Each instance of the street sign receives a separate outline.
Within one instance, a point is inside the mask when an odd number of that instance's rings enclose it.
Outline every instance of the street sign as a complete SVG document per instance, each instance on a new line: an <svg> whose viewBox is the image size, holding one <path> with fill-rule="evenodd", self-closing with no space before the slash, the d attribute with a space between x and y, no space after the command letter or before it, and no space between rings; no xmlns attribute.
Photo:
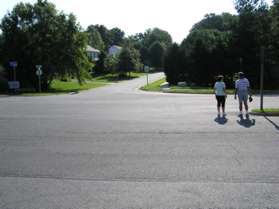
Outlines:
<svg viewBox="0 0 279 209"><path fill-rule="evenodd" d="M16 68L18 64L17 61L10 61L9 63L10 67L15 68Z"/></svg>
<svg viewBox="0 0 279 209"><path fill-rule="evenodd" d="M41 69L39 68L36 72L36 74L37 76L41 76L43 73Z"/></svg>
<svg viewBox="0 0 279 209"><path fill-rule="evenodd" d="M43 73L41 67L42 69L42 65L36 65L37 70L36 73L37 76L41 76Z"/></svg>
<svg viewBox="0 0 279 209"><path fill-rule="evenodd" d="M20 88L20 84L19 81L10 81L8 82L9 88L10 89L19 89Z"/></svg>
<svg viewBox="0 0 279 209"><path fill-rule="evenodd" d="M145 65L144 68L144 72L148 73L149 71L149 66Z"/></svg>
<svg viewBox="0 0 279 209"><path fill-rule="evenodd" d="M38 82L39 92L41 92L41 76L43 73L42 68L41 70L42 66L43 65L36 65L37 71L36 70L36 74L38 77Z"/></svg>

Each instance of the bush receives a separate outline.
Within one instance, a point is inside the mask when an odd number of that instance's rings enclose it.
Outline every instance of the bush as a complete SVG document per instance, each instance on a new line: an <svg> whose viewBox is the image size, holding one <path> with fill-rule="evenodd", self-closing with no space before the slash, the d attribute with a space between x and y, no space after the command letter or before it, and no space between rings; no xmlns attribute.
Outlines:
<svg viewBox="0 0 279 209"><path fill-rule="evenodd" d="M8 90L8 81L4 78L0 77L0 92L3 93L7 92Z"/></svg>

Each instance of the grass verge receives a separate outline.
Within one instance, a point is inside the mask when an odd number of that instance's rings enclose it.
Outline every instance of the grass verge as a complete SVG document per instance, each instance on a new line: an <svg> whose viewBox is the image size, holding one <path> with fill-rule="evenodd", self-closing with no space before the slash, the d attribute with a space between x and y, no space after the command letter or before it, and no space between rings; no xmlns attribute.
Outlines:
<svg viewBox="0 0 279 209"><path fill-rule="evenodd" d="M160 85L165 82L166 82L166 79L164 78L161 79L156 81L142 87L141 86L141 90L150 91L161 91L160 89Z"/></svg>
<svg viewBox="0 0 279 209"><path fill-rule="evenodd" d="M172 86L165 92L171 93L175 93L194 94L213 94L213 88L205 87L187 87L189 86L184 87ZM161 91L160 86L162 83L166 82L166 80L165 78L156 81L148 85L141 87L142 90L149 91ZM233 94L235 90L231 89L227 89L227 93L229 94Z"/></svg>
<svg viewBox="0 0 279 209"><path fill-rule="evenodd" d="M264 108L263 110L257 109L252 109L252 110L251 112L255 114L262 115L278 116L279 116L279 108Z"/></svg>
<svg viewBox="0 0 279 209"><path fill-rule="evenodd" d="M43 96L61 94L73 93L77 93L81 91L92 89L104 86L109 84L113 82L117 82L137 78L143 75L144 73L131 72L130 75L126 76L120 76L117 74L108 74L95 77L91 80L87 80L86 82L81 85L75 79L68 81L55 80L51 83L51 87L48 91L39 93L34 89L21 89L20 91L20 95L27 96Z"/></svg>

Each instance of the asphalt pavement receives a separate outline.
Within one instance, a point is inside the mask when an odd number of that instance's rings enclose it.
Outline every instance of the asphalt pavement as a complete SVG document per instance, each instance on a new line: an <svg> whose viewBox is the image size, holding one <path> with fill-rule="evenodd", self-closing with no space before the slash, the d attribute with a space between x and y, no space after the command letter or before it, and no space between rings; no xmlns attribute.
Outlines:
<svg viewBox="0 0 279 209"><path fill-rule="evenodd" d="M15 96L0 96L0 209L153 209L204 208L279 208L279 117L251 116L242 118L238 118L237 101L230 95L227 100L227 118L218 118L216 112L216 103L214 95L194 95L142 92L138 88L146 83L146 76L138 79L123 82L71 95L29 97ZM279 96L265 96L264 105L270 107L278 107ZM254 101L249 105L254 108L259 106L259 97L254 95ZM150 81L160 78L163 73L149 75Z"/></svg>

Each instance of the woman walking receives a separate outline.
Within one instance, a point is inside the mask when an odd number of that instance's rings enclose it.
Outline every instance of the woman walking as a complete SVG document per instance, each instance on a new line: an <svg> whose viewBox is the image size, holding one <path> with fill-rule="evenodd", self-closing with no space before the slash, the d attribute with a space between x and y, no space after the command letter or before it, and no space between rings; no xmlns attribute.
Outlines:
<svg viewBox="0 0 279 209"><path fill-rule="evenodd" d="M217 79L214 86L215 94L217 102L217 105L218 117L220 117L220 107L222 107L223 118L224 117L226 116L225 111L226 94L226 86L224 82L223 81L224 76L220 75L216 77L218 78Z"/></svg>

